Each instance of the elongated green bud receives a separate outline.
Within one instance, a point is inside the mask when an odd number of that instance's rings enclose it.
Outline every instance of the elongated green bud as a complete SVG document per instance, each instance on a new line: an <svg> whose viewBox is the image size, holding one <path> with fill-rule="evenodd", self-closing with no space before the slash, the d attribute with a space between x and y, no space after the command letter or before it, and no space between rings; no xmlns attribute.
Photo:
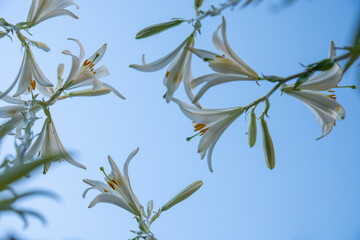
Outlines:
<svg viewBox="0 0 360 240"><path fill-rule="evenodd" d="M254 111L255 109L255 107L254 106L250 114L250 116L248 130L248 143L251 149L254 145L255 145L257 137L257 129L256 116Z"/></svg>
<svg viewBox="0 0 360 240"><path fill-rule="evenodd" d="M38 48L47 52L51 50L50 49L45 43L33 41L30 41L30 43Z"/></svg>
<svg viewBox="0 0 360 240"><path fill-rule="evenodd" d="M96 96L103 95L107 94L111 92L108 88L103 87L95 91L91 90L93 89L88 89L77 91L70 92L68 95L72 97L87 96Z"/></svg>
<svg viewBox="0 0 360 240"><path fill-rule="evenodd" d="M202 181L196 181L185 188L181 191L168 202L161 208L161 211L165 211L182 201L189 197L201 187L203 183Z"/></svg>
<svg viewBox="0 0 360 240"><path fill-rule="evenodd" d="M159 209L157 213L151 218L149 224L152 224L160 215L162 211Z"/></svg>
<svg viewBox="0 0 360 240"><path fill-rule="evenodd" d="M137 33L135 38L138 39L140 39L148 37L162 32L168 29L172 28L181 24L185 20L177 19L171 21L153 25L145 28L141 30Z"/></svg>
<svg viewBox="0 0 360 240"><path fill-rule="evenodd" d="M150 200L147 204L147 216L149 217L150 216L153 209L153 200Z"/></svg>
<svg viewBox="0 0 360 240"><path fill-rule="evenodd" d="M195 9L198 10L202 5L204 1L205 0L194 0Z"/></svg>
<svg viewBox="0 0 360 240"><path fill-rule="evenodd" d="M0 38L4 38L2 37L6 36L7 33L2 31L0 31Z"/></svg>
<svg viewBox="0 0 360 240"><path fill-rule="evenodd" d="M273 169L275 165L275 156L273 144L268 128L266 120L265 121L264 117L261 117L260 122L261 127L262 131L262 137L263 147L265 158L266 163L268 168L271 169Z"/></svg>
<svg viewBox="0 0 360 240"><path fill-rule="evenodd" d="M64 63L63 65L62 63L58 65L57 72L57 78L60 79L61 79L63 74L64 68Z"/></svg>

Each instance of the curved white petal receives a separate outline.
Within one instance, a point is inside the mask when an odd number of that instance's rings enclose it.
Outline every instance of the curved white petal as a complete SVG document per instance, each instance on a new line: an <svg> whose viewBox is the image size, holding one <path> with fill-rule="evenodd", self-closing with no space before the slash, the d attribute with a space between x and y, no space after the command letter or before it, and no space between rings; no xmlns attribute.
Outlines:
<svg viewBox="0 0 360 240"><path fill-rule="evenodd" d="M125 163L124 162L123 172L125 179L129 185L130 187L130 181L128 173L128 167L130 163L130 162L134 156L138 153L139 149L139 147L137 148L133 151L130 154L127 159Z"/></svg>
<svg viewBox="0 0 360 240"><path fill-rule="evenodd" d="M14 97L16 97L22 94L27 90L31 83L32 78L31 65L29 55L27 50L24 55L25 55L25 59L24 63L22 67L24 68L20 69L19 82L17 90L13 96Z"/></svg>
<svg viewBox="0 0 360 240"><path fill-rule="evenodd" d="M245 68L250 74L251 77L251 75L256 78L257 77L258 77L257 73L251 68L235 54L228 43L226 35L226 22L224 17L222 17L223 21L221 28L222 31L223 45L226 51L224 54Z"/></svg>
<svg viewBox="0 0 360 240"><path fill-rule="evenodd" d="M46 125L47 125L46 121L45 121L41 130L38 136L32 145L25 154L25 160L29 160L34 158L36 154L40 151L41 147L42 147L45 136L46 130Z"/></svg>
<svg viewBox="0 0 360 240"><path fill-rule="evenodd" d="M21 111L25 110L24 105L9 105L11 106L6 106L0 107L0 118L11 118L21 113Z"/></svg>
<svg viewBox="0 0 360 240"><path fill-rule="evenodd" d="M78 44L80 51L78 59L79 59L79 62L82 62L84 58L85 54L85 51L83 46L81 42L78 40L74 38L68 38L68 40L70 40L74 41Z"/></svg>
<svg viewBox="0 0 360 240"><path fill-rule="evenodd" d="M228 74L238 74L242 76L247 76L252 77L252 75L242 66L238 64L229 58L216 58L208 64L214 71L221 73Z"/></svg>
<svg viewBox="0 0 360 240"><path fill-rule="evenodd" d="M68 86L73 79L76 74L78 71L80 66L80 62L78 57L73 55L72 54L70 51L66 50L62 52L63 54L71 56L72 60L72 66L69 74L67 79L64 84L65 87L69 87Z"/></svg>
<svg viewBox="0 0 360 240"><path fill-rule="evenodd" d="M113 204L122 208L136 215L138 215L127 203L127 202L113 194L109 193L103 193L101 194L100 194L93 199L89 206L89 208L93 207L95 205L100 202L109 203Z"/></svg>
<svg viewBox="0 0 360 240"><path fill-rule="evenodd" d="M191 84L193 78L191 70L191 66L192 56L193 55L189 54L185 66L184 71L183 80L185 91L190 101L194 102L194 99L195 97L192 91ZM202 108L200 104L196 102L194 104L199 108L201 109Z"/></svg>
<svg viewBox="0 0 360 240"><path fill-rule="evenodd" d="M203 82L207 82L198 92L193 100L193 102L197 102L209 88L213 87L213 86L228 82L235 81L254 81L254 79L237 75L225 74L218 73L216 74L209 74L198 78L193 80L193 85L197 86L199 84Z"/></svg>
<svg viewBox="0 0 360 240"><path fill-rule="evenodd" d="M166 102L169 103L174 93L180 84L183 77L184 71L184 67L186 63L187 59L188 61L189 52L185 50L183 50L173 66L170 65L168 69L164 78L164 83L167 88L167 90L165 98Z"/></svg>
<svg viewBox="0 0 360 240"><path fill-rule="evenodd" d="M297 87L297 89L304 89L316 91L325 91L332 88L336 87L339 82L341 81L343 74L343 70L338 62L336 62L332 68L326 71L321 72L321 73L316 76L311 78L304 83ZM329 52L329 58L333 58L336 57L336 50L334 42L331 42ZM289 88L293 88L295 84L291 84L286 87Z"/></svg>
<svg viewBox="0 0 360 240"><path fill-rule="evenodd" d="M306 90L299 91L291 90L286 90L285 93L298 99L304 102L309 108L311 110L322 129L322 135L317 139L319 139L329 134L335 124L335 120L341 120L345 118L345 111L343 107L339 103L332 99L319 92L310 91Z"/></svg>
<svg viewBox="0 0 360 240"><path fill-rule="evenodd" d="M102 182L97 180L85 179L83 181L96 189L102 192L106 191L111 192L112 190L108 185Z"/></svg>
<svg viewBox="0 0 360 240"><path fill-rule="evenodd" d="M153 62L147 64L139 65L135 64L131 64L129 67L133 68L139 71L146 72L151 72L159 70L163 68L171 62L178 54L183 47L189 40L189 38L186 38L176 49L167 55Z"/></svg>
<svg viewBox="0 0 360 240"><path fill-rule="evenodd" d="M18 81L20 76L21 76L24 69L24 65L26 62L27 55L26 52L25 52L21 63L19 71L13 82L9 87L9 88L2 93L0 93L0 99L4 98L14 87ZM21 94L20 92L19 96Z"/></svg>
<svg viewBox="0 0 360 240"><path fill-rule="evenodd" d="M206 152L208 165L211 172L213 171L211 162L212 152L215 145L220 137L230 124L241 115L243 111L238 111L240 112L230 114L230 115L219 120L213 125L209 127L207 131L205 132L200 141L198 147L198 152L201 153L205 151ZM203 158L206 154L202 154Z"/></svg>
<svg viewBox="0 0 360 240"><path fill-rule="evenodd" d="M172 101L178 104L183 113L189 118L197 123L201 123L205 124L209 123L214 122L235 112L239 112L243 110L241 107L226 108L220 109L200 109L191 105L184 103L177 99L173 98Z"/></svg>
<svg viewBox="0 0 360 240"><path fill-rule="evenodd" d="M88 61L92 62L94 65L100 61L104 55L107 47L107 44L105 44L97 50L89 59L88 57Z"/></svg>
<svg viewBox="0 0 360 240"><path fill-rule="evenodd" d="M31 48L27 48L28 53L29 57L29 62L27 63L31 64L31 71L33 76L36 81L36 82L45 87L52 87L53 85L46 77L43 73L38 65L35 60L31 50L29 49Z"/></svg>
<svg viewBox="0 0 360 240"><path fill-rule="evenodd" d="M123 95L110 85L106 83L102 82L102 86L106 87L107 88L117 96L120 98L125 100L126 99Z"/></svg>
<svg viewBox="0 0 360 240"><path fill-rule="evenodd" d="M214 60L216 58L220 58L223 56L220 56L217 54L209 51L198 49L191 47L185 47L186 50L190 51L196 55L201 58L205 61Z"/></svg>

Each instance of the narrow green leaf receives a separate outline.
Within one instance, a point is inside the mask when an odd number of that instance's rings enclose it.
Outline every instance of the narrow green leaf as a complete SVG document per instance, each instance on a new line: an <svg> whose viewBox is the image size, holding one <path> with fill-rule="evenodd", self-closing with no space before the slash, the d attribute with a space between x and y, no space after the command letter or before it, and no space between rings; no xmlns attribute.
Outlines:
<svg viewBox="0 0 360 240"><path fill-rule="evenodd" d="M10 184L16 181L27 174L28 173L37 168L43 164L47 162L52 161L59 158L59 154L55 156L51 156L43 159L33 161L29 163L27 163L11 168L7 168L0 176L0 190L4 189Z"/></svg>

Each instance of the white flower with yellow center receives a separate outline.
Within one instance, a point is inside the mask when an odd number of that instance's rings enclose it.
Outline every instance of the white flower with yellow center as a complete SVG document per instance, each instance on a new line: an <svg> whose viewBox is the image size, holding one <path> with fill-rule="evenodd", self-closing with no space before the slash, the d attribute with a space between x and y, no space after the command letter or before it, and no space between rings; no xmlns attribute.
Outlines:
<svg viewBox="0 0 360 240"><path fill-rule="evenodd" d="M342 80L343 71L340 65L336 62L331 69L322 72L294 89L294 84L284 86L283 92L300 100L311 110L322 129L322 133L319 139L329 134L335 124L336 120L341 120L345 118L345 110L337 101L333 90L329 90L335 87ZM329 53L329 58L336 58L336 49L334 43L331 42ZM327 91L331 94L324 95L321 91Z"/></svg>
<svg viewBox="0 0 360 240"><path fill-rule="evenodd" d="M101 169L104 173L106 177L105 178L106 184L102 182L96 180L84 179L84 182L92 186L84 191L83 195L84 199L89 190L96 189L102 192L94 198L88 207L90 208L100 202L110 203L118 206L124 209L137 216L141 216L140 204L132 189L130 184L130 180L128 174L128 168L129 164L132 159L138 152L139 148L137 148L129 155L124 165L122 174L113 160L109 155L108 157L109 163L111 167L111 173L107 175L101 167Z"/></svg>
<svg viewBox="0 0 360 240"><path fill-rule="evenodd" d="M63 53L72 57L72 65L71 70L67 79L63 85L58 87L62 87L66 90L82 87L89 86L93 85L91 89L95 96L98 92L107 92L111 91L119 97L125 100L125 97L109 84L99 81L99 79L110 74L106 66L102 66L98 68L94 68L95 66L101 59L105 53L107 44L105 44L100 48L89 58L85 60L81 66L80 65L83 59L85 54L84 49L82 45L79 41L75 39L69 38L69 40L74 40L79 45L80 51L79 57L75 56L68 50L63 51ZM90 96L90 89L83 90Z"/></svg>
<svg viewBox="0 0 360 240"><path fill-rule="evenodd" d="M15 97L28 92L32 89L35 90L36 87L42 94L46 96L50 96L52 92L49 90L53 85L45 76L36 62L30 47L26 46L25 51L21 65L18 73L10 87L1 94L0 93L0 98L2 98L8 94L13 88L19 82L17 90L14 95Z"/></svg>
<svg viewBox="0 0 360 240"><path fill-rule="evenodd" d="M241 107L226 108L220 109L199 109L191 105L182 102L177 99L171 99L176 103L177 103L184 114L190 119L194 122L194 130L199 132L194 136L198 135L202 136L198 146L198 151L201 155L201 160L207 155L208 166L211 172L213 171L211 158L213 150L218 140L223 133L232 122L236 119L243 113L245 109Z"/></svg>
<svg viewBox="0 0 360 240"><path fill-rule="evenodd" d="M39 134L37 138L27 152L26 151L25 158L27 160L31 160L36 156L40 156L44 158L56 156L60 156L58 158L52 161L59 161L64 160L73 165L80 168L87 169L84 165L80 163L75 161L66 150L61 142L56 130L52 119L47 118L44 123L43 127ZM47 162L44 166L44 173L47 172L52 162Z"/></svg>
<svg viewBox="0 0 360 240"><path fill-rule="evenodd" d="M191 83L191 87L193 88L203 83L206 83L200 90L192 102L197 102L204 93L211 87L220 84L232 81L255 81L259 79L259 77L257 73L241 59L236 55L228 43L226 35L226 22L224 16L222 23L213 34L212 40L217 50L221 52L224 56L209 51L197 49L189 47L186 48L201 58L205 61L209 62L209 66L217 73L208 74L195 79ZM218 33L218 32L221 28L221 32L222 40Z"/></svg>
<svg viewBox="0 0 360 240"><path fill-rule="evenodd" d="M76 6L77 10L79 7L71 0L32 0L32 3L29 12L27 20L29 26L34 26L39 23L47 19L54 17L63 15L67 15L76 19L78 19L78 17L70 11L65 9L67 7L72 5Z"/></svg>
<svg viewBox="0 0 360 240"><path fill-rule="evenodd" d="M192 102L194 98L193 92L192 94L190 83L193 78L191 72L191 60L192 56L184 47L194 47L194 38L192 34L173 51L164 57L157 60L153 62L146 64L145 60L143 55L143 65L132 64L129 66L137 70L145 72L151 72L159 70L169 65L166 72L163 82L167 89L165 97L166 101L170 102L174 93L177 89L181 82L183 81L186 93ZM196 105L199 107L201 106L198 104Z"/></svg>

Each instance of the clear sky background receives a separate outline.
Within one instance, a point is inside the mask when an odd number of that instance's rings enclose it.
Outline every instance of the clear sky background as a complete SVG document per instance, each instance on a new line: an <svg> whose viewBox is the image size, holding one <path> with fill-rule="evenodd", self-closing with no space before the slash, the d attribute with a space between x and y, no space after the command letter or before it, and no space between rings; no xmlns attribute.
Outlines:
<svg viewBox="0 0 360 240"><path fill-rule="evenodd" d="M9 214L0 216L0 238L12 234L24 239L128 239L134 236L129 230L137 230L137 224L130 213L111 204L99 204L88 210L88 205L98 192L90 192L85 200L80 196L87 185L81 181L85 178L103 180L100 165L110 171L106 156L110 154L121 167L129 153L137 147L141 150L130 165L130 176L135 193L144 206L148 200L154 200L155 209L159 208L181 189L196 180L203 180L204 185L196 194L163 214L151 227L159 240L202 239L230 239L253 240L263 239L290 240L331 240L360 238L360 131L359 90L336 89L336 96L346 111L346 119L338 123L328 136L316 142L322 131L312 114L302 102L276 91L272 98L268 123L275 147L276 165L274 170L268 170L264 160L260 132L256 146L250 150L247 144L247 122L243 115L228 128L218 142L213 153L214 174L209 172L206 161L201 161L197 151L198 137L187 143L185 138L194 134L191 121L185 117L174 103L166 104L162 96L166 90L162 83L165 70L152 73L142 73L128 67L131 63L140 63L142 53L150 61L163 56L177 47L192 30L190 25L185 24L153 37L135 41L136 32L144 27L176 17L192 18L194 14L193 1L171 1L165 0L143 1L115 1L75 0L81 9L68 8L80 17L78 21L67 17L52 18L31 29L32 39L47 43L51 50L49 54L34 48L34 55L44 73L55 83L57 64L64 63L66 77L71 65L70 58L60 53L66 49L78 54L77 44L65 39L70 37L79 39L83 44L88 58L104 43L108 43L107 51L100 63L107 66L111 74L103 80L117 88L127 98L124 102L112 94L94 98L73 98L56 103L50 110L60 137L65 147L75 153L75 159L87 166L88 170L76 168L66 163L54 163L45 177L40 172L18 183L15 187L19 192L32 189L48 189L62 197L60 202L40 197L22 202L19 206L38 210L48 219L46 227L35 219L31 219L29 228L23 230L21 219ZM265 1L258 6L224 12L228 25L228 39L234 51L260 74L286 76L303 70L299 63L308 64L326 58L331 40L339 47L351 44L360 9L360 2L356 0L336 0L298 1L292 6L277 12L271 11L274 1ZM260 88L254 84L234 82L211 88L200 101L205 108L219 108L245 105L265 94L272 86L263 82ZM22 53L18 40L11 41L1 38L0 51L1 90L7 88L16 75L22 59ZM0 16L13 23L26 20L30 1L20 0L7 1L0 0ZM221 16L203 20L202 34L196 38L195 47L216 51L211 41L211 34L221 22ZM212 72L207 64L193 57L193 75L198 76ZM344 75L341 85L358 85L358 69L353 68ZM11 137L1 144L1 156L14 150ZM182 85L174 96L187 102ZM203 10L221 2L205 0Z"/></svg>

